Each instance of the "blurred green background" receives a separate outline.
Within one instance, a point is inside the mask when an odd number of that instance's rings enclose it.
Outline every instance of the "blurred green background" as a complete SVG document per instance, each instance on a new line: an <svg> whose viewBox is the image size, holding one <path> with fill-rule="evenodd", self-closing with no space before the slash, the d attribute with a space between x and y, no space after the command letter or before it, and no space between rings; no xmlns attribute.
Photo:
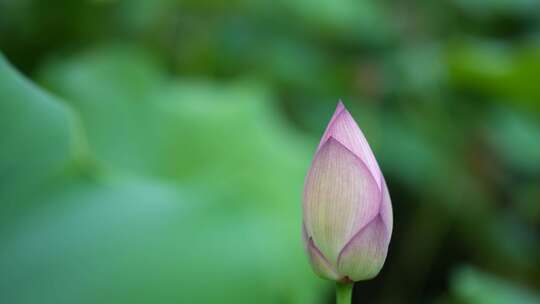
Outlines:
<svg viewBox="0 0 540 304"><path fill-rule="evenodd" d="M343 99L370 141L387 180L393 201L395 221L394 233L386 265L376 279L355 284L355 303L502 303L540 303L540 0L355 1L351 0L185 0L112 0L76 1L0 0L0 155L0 304L46 303L333 303L333 283L317 279L309 267L300 240L302 182L317 144L339 98Z"/></svg>

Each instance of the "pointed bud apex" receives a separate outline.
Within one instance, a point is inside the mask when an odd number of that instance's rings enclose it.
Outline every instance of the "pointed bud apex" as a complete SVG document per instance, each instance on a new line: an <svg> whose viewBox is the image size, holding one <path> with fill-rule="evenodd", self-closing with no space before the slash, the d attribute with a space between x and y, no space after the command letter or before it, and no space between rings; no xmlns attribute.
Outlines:
<svg viewBox="0 0 540 304"><path fill-rule="evenodd" d="M392 207L386 183L375 158L361 130L340 101L320 142L310 169L306 177L303 202L303 230L305 246L314 271L323 278L339 281L358 281L372 278L378 274L385 260L392 230Z"/></svg>

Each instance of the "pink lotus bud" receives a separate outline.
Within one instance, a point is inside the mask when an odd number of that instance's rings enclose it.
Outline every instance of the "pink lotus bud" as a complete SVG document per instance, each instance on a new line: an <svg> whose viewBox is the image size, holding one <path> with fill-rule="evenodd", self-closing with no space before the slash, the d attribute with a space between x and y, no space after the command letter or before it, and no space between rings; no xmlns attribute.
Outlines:
<svg viewBox="0 0 540 304"><path fill-rule="evenodd" d="M361 130L340 101L322 138L305 181L303 204L303 233L306 248L314 271L323 278L345 282L365 280L375 277L381 269L385 261L392 231L393 220L391 202L386 183L373 154Z"/></svg>

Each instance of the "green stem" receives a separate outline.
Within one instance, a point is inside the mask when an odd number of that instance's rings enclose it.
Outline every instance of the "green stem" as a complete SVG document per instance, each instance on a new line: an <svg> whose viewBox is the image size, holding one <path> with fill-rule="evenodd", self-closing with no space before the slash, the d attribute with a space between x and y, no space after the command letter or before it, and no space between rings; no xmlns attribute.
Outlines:
<svg viewBox="0 0 540 304"><path fill-rule="evenodd" d="M350 304L351 302L352 297L353 285L355 283L339 283L339 281L336 285L336 304Z"/></svg>

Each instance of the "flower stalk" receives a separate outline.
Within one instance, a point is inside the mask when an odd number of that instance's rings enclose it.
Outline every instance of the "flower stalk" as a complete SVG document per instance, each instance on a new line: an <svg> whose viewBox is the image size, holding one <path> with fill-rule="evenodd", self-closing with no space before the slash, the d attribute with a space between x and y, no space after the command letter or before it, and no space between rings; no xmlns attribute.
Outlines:
<svg viewBox="0 0 540 304"><path fill-rule="evenodd" d="M352 299L352 295L353 287L354 283L345 283L337 282L336 285L336 304L350 304Z"/></svg>

